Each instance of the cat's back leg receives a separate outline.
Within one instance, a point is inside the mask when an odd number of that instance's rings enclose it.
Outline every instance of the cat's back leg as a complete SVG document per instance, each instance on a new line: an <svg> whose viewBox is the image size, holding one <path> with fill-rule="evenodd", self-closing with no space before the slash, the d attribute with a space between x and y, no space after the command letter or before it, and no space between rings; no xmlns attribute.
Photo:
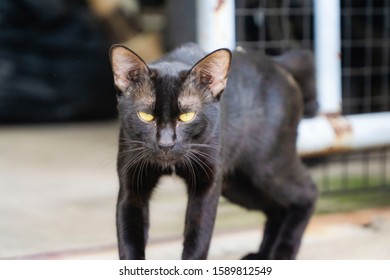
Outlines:
<svg viewBox="0 0 390 280"><path fill-rule="evenodd" d="M261 172L237 170L226 177L223 187L222 193L227 199L248 209L263 211L266 216L266 221L262 241L256 252L244 256L244 259L294 259L299 248L304 231L311 216L314 208L317 195L316 187L305 169L300 162L296 162L296 167L292 166L291 169L300 169L298 174L282 172L273 172L275 177L266 175ZM261 169L261 166L257 165L256 169ZM276 178L279 173L281 178Z"/></svg>
<svg viewBox="0 0 390 280"><path fill-rule="evenodd" d="M278 233L287 214L287 210L278 205L263 192L261 188L256 187L253 183L251 178L243 172L237 169L236 171L228 175L223 183L222 193L228 200L250 210L255 210L264 212L266 216L266 223L261 244L257 252L249 254L243 257L245 259L271 259L274 246L278 237Z"/></svg>
<svg viewBox="0 0 390 280"><path fill-rule="evenodd" d="M283 205L283 209L286 209L286 213L283 219L282 224L278 233L278 238L273 250L272 255L272 259L295 259L302 240L304 232L315 209L315 205L318 195L317 187L311 178L308 171L303 165L298 157L295 162L288 172L278 172L275 174L279 174L282 180L275 183L272 187L275 189L274 196L278 198L282 197L284 202Z"/></svg>

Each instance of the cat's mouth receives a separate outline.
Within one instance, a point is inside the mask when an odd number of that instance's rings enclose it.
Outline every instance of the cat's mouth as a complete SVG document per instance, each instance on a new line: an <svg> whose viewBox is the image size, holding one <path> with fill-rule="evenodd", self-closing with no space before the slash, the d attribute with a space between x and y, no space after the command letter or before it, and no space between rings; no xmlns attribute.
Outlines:
<svg viewBox="0 0 390 280"><path fill-rule="evenodd" d="M160 159L163 161L174 161L175 157L171 155L167 154L164 154L160 156Z"/></svg>
<svg viewBox="0 0 390 280"><path fill-rule="evenodd" d="M165 152L161 152L156 156L156 160L162 164L162 165L167 166L165 165L170 165L174 164L179 161L181 157L178 155L174 154L170 152L166 153Z"/></svg>

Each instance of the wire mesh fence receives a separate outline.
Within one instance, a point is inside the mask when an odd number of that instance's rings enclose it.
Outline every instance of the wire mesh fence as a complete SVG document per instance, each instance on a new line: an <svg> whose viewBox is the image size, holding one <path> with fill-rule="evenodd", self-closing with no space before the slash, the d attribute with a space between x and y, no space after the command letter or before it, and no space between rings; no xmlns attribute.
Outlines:
<svg viewBox="0 0 390 280"><path fill-rule="evenodd" d="M312 0L303 0L299 1L285 0L236 0L236 35L237 45L247 48L258 48L263 50L268 54L273 55L277 55L291 49L298 48L308 48L312 49L313 45L313 5Z"/></svg>
<svg viewBox="0 0 390 280"><path fill-rule="evenodd" d="M341 0L341 29L342 99L343 114L354 114L390 111L390 0L377 1L371 0ZM277 55L292 49L314 49L314 9L313 0L236 0L236 44L245 48L260 49L271 55ZM318 159L316 165L311 167L315 180L323 193L331 193L351 191L371 190L385 188L390 189L390 147L372 150L330 155Z"/></svg>
<svg viewBox="0 0 390 280"><path fill-rule="evenodd" d="M390 0L381 1L365 0L344 0L341 12L342 54L343 108L344 113L365 113L386 111L390 110L389 86L390 64Z"/></svg>
<svg viewBox="0 0 390 280"><path fill-rule="evenodd" d="M390 188L390 148L385 147L371 150L330 155L321 159L321 163L316 166L311 166L311 173L317 184L322 192L327 194L332 193L339 193L351 191L374 190Z"/></svg>

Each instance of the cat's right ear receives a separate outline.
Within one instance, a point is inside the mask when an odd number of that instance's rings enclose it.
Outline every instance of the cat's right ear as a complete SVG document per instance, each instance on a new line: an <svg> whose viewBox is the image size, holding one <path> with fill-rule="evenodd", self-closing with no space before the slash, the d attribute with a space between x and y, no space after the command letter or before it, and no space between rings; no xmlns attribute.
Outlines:
<svg viewBox="0 0 390 280"><path fill-rule="evenodd" d="M132 83L136 83L140 81L142 77L148 75L149 69L145 62L135 53L126 47L122 45L113 45L110 49L110 58L114 79L115 86L123 93L127 90Z"/></svg>

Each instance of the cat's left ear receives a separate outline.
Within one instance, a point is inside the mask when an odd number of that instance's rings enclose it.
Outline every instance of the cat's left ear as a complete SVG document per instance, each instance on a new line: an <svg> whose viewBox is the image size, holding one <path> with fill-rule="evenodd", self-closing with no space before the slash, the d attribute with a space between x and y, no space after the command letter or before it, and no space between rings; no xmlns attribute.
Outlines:
<svg viewBox="0 0 390 280"><path fill-rule="evenodd" d="M195 76L196 80L202 85L207 86L211 92L214 98L219 98L223 90L225 89L227 81L227 77L229 70L232 56L231 52L227 49L218 49L205 57L195 64L195 66L190 70L190 74Z"/></svg>

